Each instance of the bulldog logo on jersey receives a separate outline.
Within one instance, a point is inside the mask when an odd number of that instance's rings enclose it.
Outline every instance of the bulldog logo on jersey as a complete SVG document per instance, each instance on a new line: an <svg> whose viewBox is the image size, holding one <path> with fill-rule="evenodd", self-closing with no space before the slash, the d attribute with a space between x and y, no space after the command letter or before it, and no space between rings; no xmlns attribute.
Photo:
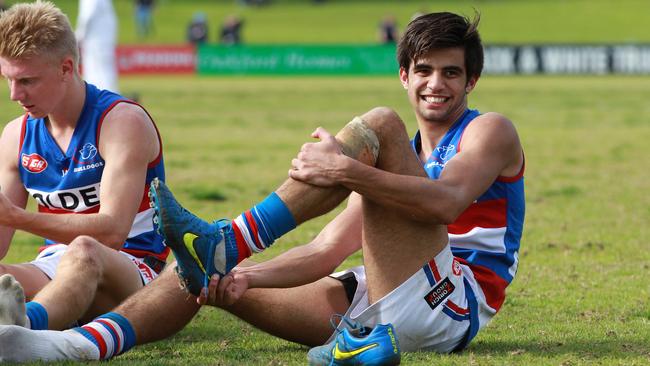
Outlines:
<svg viewBox="0 0 650 366"><path fill-rule="evenodd" d="M446 145L444 146L436 147L436 152L437 152L440 159L444 162L446 162L450 157L451 159L451 154L455 149L455 145Z"/></svg>
<svg viewBox="0 0 650 366"><path fill-rule="evenodd" d="M96 147L91 143L85 143L81 149L77 151L78 155L76 153L72 160L78 165L72 169L74 173L79 173L103 167L104 163L99 156L96 160L98 151Z"/></svg>
<svg viewBox="0 0 650 366"><path fill-rule="evenodd" d="M48 165L47 161L43 157L36 153L28 154L23 153L21 156L21 161L23 168L32 173L40 173L46 169Z"/></svg>
<svg viewBox="0 0 650 366"><path fill-rule="evenodd" d="M81 159L86 160L92 159L92 158L96 156L97 152L97 148L92 144L90 143L86 143L79 152Z"/></svg>

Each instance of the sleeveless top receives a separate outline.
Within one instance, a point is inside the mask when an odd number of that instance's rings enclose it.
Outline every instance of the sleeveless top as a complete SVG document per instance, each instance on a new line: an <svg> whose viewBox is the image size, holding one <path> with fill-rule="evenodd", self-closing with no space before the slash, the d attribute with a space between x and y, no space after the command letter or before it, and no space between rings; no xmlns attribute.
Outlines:
<svg viewBox="0 0 650 366"><path fill-rule="evenodd" d="M19 155L19 175L28 194L36 200L39 212L58 214L87 214L100 212L100 184L105 163L98 149L102 123L107 113L119 103L135 103L109 91L101 90L86 82L86 97L84 105L67 150L63 152L48 130L46 124L47 118L33 118L27 113L23 119ZM138 257L154 256L164 261L170 250L164 245L162 237L155 231L152 220L154 210L150 208L147 194L150 181L156 177L163 180L165 176L160 136L157 131L160 145L159 155L147 167L146 180L142 187L142 198L132 226L122 250ZM53 240L45 239L45 246L55 244Z"/></svg>
<svg viewBox="0 0 650 366"><path fill-rule="evenodd" d="M474 289L476 297L483 300L478 302L478 319L482 325L486 324L501 307L505 299L505 290L516 274L518 262L518 255L525 213L524 181L523 176L524 166L514 177L498 177L453 223L448 225L449 240L452 253L460 263L470 269L479 287ZM424 169L431 179L438 179L445 166L458 152L463 134L468 125L479 115L479 111L467 109L461 117L450 128L424 164ZM421 136L419 130L411 143L417 153L421 148Z"/></svg>

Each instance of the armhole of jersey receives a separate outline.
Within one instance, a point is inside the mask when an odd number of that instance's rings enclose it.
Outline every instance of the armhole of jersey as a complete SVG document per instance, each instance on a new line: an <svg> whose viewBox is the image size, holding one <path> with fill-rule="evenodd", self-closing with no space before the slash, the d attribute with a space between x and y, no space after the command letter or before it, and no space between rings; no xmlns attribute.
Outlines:
<svg viewBox="0 0 650 366"><path fill-rule="evenodd" d="M497 181L506 183L510 183L515 182L522 178L525 170L525 155L522 149L522 154L523 160L522 165L519 172L514 176L510 177L503 176L499 176L497 177Z"/></svg>
<svg viewBox="0 0 650 366"><path fill-rule="evenodd" d="M525 155L522 149L523 162L519 172L514 176L508 177L500 175L497 177L496 181L508 183L514 182L518 180L523 176L525 169ZM457 150L458 154L461 150L461 146L463 138L467 128L476 118L473 118L467 125L460 136L458 145Z"/></svg>
<svg viewBox="0 0 650 366"><path fill-rule="evenodd" d="M24 145L24 140L26 133L26 126L28 115L29 114L25 114L22 121L20 137L18 154L20 160L20 152L22 151L23 143Z"/></svg>
<svg viewBox="0 0 650 366"><path fill-rule="evenodd" d="M479 113L473 118L469 121L467 123L465 127L464 127L460 137L458 141L458 145L456 148L456 153L459 153L461 150L462 141L465 133L470 124L475 121L477 117L481 116L482 114Z"/></svg>
<svg viewBox="0 0 650 366"><path fill-rule="evenodd" d="M163 148L161 136L157 127L152 117L146 109L138 103L130 100L124 99L120 99L113 102L102 114L99 122L97 127L96 138L96 145L99 149L99 142L101 129L105 117L117 104L122 103L126 103L135 105L139 107L146 113L150 120L156 132L159 144L159 151L156 157L148 164L148 168L152 168L159 163L162 157L162 152Z"/></svg>

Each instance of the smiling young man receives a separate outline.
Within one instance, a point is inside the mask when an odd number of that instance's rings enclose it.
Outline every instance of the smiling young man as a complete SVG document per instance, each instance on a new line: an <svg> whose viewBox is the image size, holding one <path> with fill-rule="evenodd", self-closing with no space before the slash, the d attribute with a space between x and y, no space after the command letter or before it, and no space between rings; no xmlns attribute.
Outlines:
<svg viewBox="0 0 650 366"><path fill-rule="evenodd" d="M16 230L23 230L47 239L35 261L19 264L0 264L0 322L27 326L36 329L64 329L78 319L87 320L112 308L156 276L156 270L161 270L168 251L152 224L153 209L149 208L146 193L150 181L156 177L164 179L161 142L153 122L142 108L118 95L85 83L79 75L77 43L67 17L50 2L39 1L29 4L17 4L0 14L0 73L8 82L10 98L21 106L25 114L7 123L0 138L0 259L5 257ZM29 195L35 200L39 212L30 212L25 209ZM24 298L30 300L25 313Z"/></svg>
<svg viewBox="0 0 650 366"><path fill-rule="evenodd" d="M396 362L395 335L404 351L429 350L443 353L463 349L499 310L505 298L505 290L516 274L524 216L523 152L514 126L505 116L468 109L468 98L482 72L483 52L477 29L478 22L450 13L433 13L411 21L399 45L400 79L415 113L419 131L411 141L399 116L389 108L379 107L351 120L335 137L320 127L312 135L321 141L305 144L293 161L288 180L266 199L231 222L206 223L181 208L164 185L153 181L152 194L163 234L178 260L177 271L188 291L198 296L198 303L220 306L269 333L304 345L323 345L310 351L309 359L312 364L359 364L379 349L384 362ZM73 331L36 333L13 327L0 328L0 357L17 360L44 359L94 359L111 357L136 344L162 339L183 327L199 308L178 288L172 272L167 270L158 280L125 301L115 312ZM347 207L309 243L292 249L264 263L232 266L269 245L273 240L303 222L328 211L349 196ZM372 333L351 349L348 342L349 326L385 329L380 347L374 345ZM350 254L362 249L364 265L330 275ZM341 334L333 334L328 321L333 314L344 314ZM207 276L212 276L207 290L203 289ZM24 349L21 354L10 353L8 349ZM103 333L97 336L88 332L100 329Z"/></svg>

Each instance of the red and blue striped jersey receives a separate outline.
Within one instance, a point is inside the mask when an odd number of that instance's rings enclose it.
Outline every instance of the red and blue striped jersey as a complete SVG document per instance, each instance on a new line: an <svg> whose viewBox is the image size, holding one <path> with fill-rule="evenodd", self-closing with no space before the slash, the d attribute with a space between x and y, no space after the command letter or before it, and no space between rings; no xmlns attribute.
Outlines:
<svg viewBox="0 0 650 366"><path fill-rule="evenodd" d="M59 214L87 214L100 212L100 184L105 162L98 149L102 123L106 114L119 103L134 103L112 92L101 90L90 84L86 84L86 96L84 105L67 150L63 152L50 133L46 125L46 118L33 118L27 114L23 118L19 155L19 174L25 188L37 203L39 212ZM153 209L149 207L147 192L151 180L156 177L164 181L165 174L162 153L162 145L159 134L160 152L158 157L148 164L146 179L142 188L142 196L138 211L126 241L123 246L123 250L137 257L153 255L164 261L170 251L163 243L163 239L154 229L152 220L153 216ZM45 239L45 246L55 244L53 240Z"/></svg>
<svg viewBox="0 0 650 366"><path fill-rule="evenodd" d="M515 177L498 177L452 224L448 225L449 240L452 253L460 263L468 267L480 288L474 289L477 297L485 301L479 301L479 319L483 325L499 310L505 299L505 290L516 274L518 262L518 254L524 221L525 211L524 181L523 177L524 166ZM447 162L451 160L458 152L463 134L467 126L479 115L478 111L468 109L450 128L424 164L425 171L431 179L438 179ZM416 152L420 151L421 137L419 131L411 143Z"/></svg>

